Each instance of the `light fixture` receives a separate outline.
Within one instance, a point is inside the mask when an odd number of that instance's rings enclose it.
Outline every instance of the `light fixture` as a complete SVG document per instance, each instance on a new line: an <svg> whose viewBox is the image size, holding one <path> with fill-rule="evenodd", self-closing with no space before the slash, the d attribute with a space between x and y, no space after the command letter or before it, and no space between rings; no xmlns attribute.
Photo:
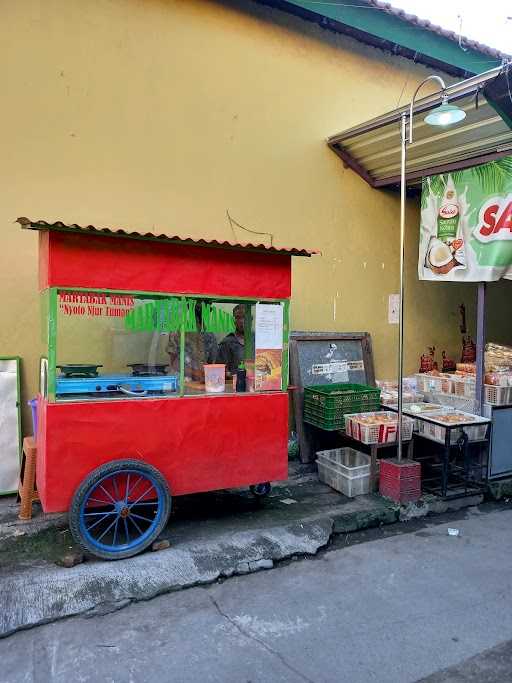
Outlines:
<svg viewBox="0 0 512 683"><path fill-rule="evenodd" d="M448 97L443 94L442 101L440 106L430 111L424 118L425 123L434 126L447 126L463 120L466 116L466 112L455 105L448 104Z"/></svg>

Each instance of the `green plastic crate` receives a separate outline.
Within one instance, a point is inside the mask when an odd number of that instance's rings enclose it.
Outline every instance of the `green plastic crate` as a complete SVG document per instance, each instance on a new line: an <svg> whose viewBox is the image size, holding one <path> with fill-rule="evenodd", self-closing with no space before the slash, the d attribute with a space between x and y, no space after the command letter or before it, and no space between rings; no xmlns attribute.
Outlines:
<svg viewBox="0 0 512 683"><path fill-rule="evenodd" d="M333 430L344 429L344 414L380 410L380 389L364 385L344 383L342 384L335 384L305 387L304 392L304 421L327 430Z"/></svg>

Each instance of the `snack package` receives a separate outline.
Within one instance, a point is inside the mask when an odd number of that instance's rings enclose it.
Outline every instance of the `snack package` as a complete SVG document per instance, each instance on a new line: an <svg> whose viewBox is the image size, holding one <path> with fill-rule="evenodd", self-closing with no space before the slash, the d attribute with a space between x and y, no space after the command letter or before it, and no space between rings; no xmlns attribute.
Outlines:
<svg viewBox="0 0 512 683"><path fill-rule="evenodd" d="M485 368L487 372L512 370L512 347L493 343L488 343L485 347Z"/></svg>

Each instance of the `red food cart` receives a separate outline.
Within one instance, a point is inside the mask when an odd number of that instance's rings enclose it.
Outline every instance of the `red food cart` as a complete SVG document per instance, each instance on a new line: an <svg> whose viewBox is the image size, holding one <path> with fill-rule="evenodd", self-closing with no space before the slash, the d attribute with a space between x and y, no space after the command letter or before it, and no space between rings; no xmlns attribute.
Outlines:
<svg viewBox="0 0 512 683"><path fill-rule="evenodd" d="M134 555L152 543L167 523L173 496L250 485L255 495L265 495L270 489L270 481L287 477L288 395L288 318L291 289L291 256L311 256L311 251L192 239L19 219L22 227L39 231L39 285L42 302L42 332L46 353L42 359L37 432L37 487L44 512L69 511L72 535L87 551L106 559L119 559ZM205 386L204 373L218 360L220 346L238 365L229 372L224 385ZM246 383L236 379L239 359L245 364Z"/></svg>

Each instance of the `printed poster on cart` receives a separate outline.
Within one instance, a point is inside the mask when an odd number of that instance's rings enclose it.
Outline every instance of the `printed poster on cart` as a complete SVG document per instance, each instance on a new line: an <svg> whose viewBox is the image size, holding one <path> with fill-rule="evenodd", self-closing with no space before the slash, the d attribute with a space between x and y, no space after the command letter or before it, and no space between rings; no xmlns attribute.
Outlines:
<svg viewBox="0 0 512 683"><path fill-rule="evenodd" d="M501 279L512 279L512 155L472 168L424 178L422 185L420 238L418 271L420 280L470 282L493 281Z"/></svg>
<svg viewBox="0 0 512 683"><path fill-rule="evenodd" d="M256 307L255 320L255 387L256 391L275 390L281 390L282 386L283 340L283 304L265 304L257 303Z"/></svg>

